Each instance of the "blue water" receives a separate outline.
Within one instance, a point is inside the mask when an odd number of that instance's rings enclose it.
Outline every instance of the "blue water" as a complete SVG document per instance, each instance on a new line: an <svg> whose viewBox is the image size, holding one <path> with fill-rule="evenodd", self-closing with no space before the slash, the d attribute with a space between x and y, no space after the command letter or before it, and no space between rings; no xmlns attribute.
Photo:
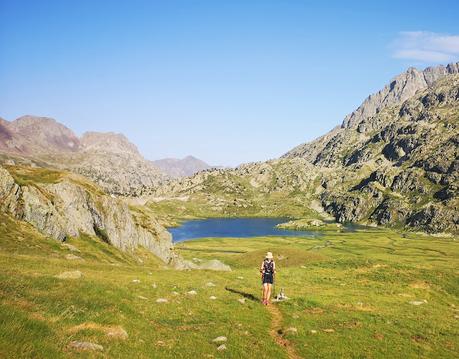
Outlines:
<svg viewBox="0 0 459 359"><path fill-rule="evenodd" d="M285 230L276 228L277 224L286 222L290 219L284 218L209 218L211 219L193 220L185 222L178 227L170 228L167 230L172 234L174 242L178 242L197 238L218 237L226 237L241 238L263 236L288 236L311 237L318 237L320 233L309 231L303 231Z"/></svg>

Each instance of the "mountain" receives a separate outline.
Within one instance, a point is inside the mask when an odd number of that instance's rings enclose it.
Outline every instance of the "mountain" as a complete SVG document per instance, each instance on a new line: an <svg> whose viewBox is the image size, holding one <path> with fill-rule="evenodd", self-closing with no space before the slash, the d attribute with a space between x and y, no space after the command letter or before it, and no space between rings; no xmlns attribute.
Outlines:
<svg viewBox="0 0 459 359"><path fill-rule="evenodd" d="M28 156L47 153L69 153L78 151L79 147L79 140L75 134L68 128L53 119L45 117L23 116L11 122L6 121L2 119L0 122L0 149L10 152Z"/></svg>
<svg viewBox="0 0 459 359"><path fill-rule="evenodd" d="M394 78L381 90L376 93L371 95L353 112L346 116L341 126L335 128L331 131L323 136L309 143L302 144L296 147L284 155L283 158L289 158L302 157L314 164L327 167L332 167L340 164L340 160L339 153L343 151L345 146L350 146L366 133L378 128L381 124L376 123L374 117L384 109L399 105L408 99L412 97L418 92L426 89L442 78L459 73L459 63L455 63L445 66L429 67L422 71L412 68Z"/></svg>
<svg viewBox="0 0 459 359"><path fill-rule="evenodd" d="M135 145L132 144L123 134L87 132L80 139L69 129L52 118L29 116L24 116L11 122L0 119L0 151L20 163L25 159L28 163L55 168L69 170L92 179L106 191L113 194L122 195L137 195L167 178L160 170L142 156Z"/></svg>
<svg viewBox="0 0 459 359"><path fill-rule="evenodd" d="M154 165L158 168L164 173L173 178L187 177L196 174L194 173L214 168L203 161L196 158L192 156L188 156L182 159L169 158L152 161Z"/></svg>
<svg viewBox="0 0 459 359"><path fill-rule="evenodd" d="M432 232L459 232L459 63L420 70L410 68L393 80L379 92L367 98L358 109L345 118L342 124L317 140L298 146L278 160L245 165L231 170L216 170L197 174L193 177L165 183L153 192L152 207L170 206L172 201L182 215L195 213L197 202L201 206L198 215L281 215L299 217L332 215L338 223L353 222L401 227Z"/></svg>

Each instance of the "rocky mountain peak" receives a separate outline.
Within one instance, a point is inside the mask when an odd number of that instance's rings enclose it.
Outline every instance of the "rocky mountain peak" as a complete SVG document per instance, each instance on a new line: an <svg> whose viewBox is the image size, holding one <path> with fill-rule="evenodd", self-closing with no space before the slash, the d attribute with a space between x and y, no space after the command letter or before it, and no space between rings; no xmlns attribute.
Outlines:
<svg viewBox="0 0 459 359"><path fill-rule="evenodd" d="M429 67L421 71L413 67L411 67L391 80L384 88L376 93L371 95L353 112L345 117L341 127L344 128L356 128L364 121L378 113L385 108L394 106L402 103L413 96L419 91L431 86L435 82L449 74L459 73L459 63L453 63L446 66L441 65L433 67Z"/></svg>

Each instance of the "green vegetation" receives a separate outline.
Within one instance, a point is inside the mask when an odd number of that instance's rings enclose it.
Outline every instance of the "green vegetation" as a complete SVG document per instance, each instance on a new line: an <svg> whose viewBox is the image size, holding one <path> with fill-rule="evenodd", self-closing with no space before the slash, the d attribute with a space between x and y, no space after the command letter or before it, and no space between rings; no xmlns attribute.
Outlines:
<svg viewBox="0 0 459 359"><path fill-rule="evenodd" d="M191 260L219 259L232 266L233 272L191 271L176 271L167 268L145 250L129 253L122 253L99 239L86 236L70 239L67 243L79 249L78 253L38 233L30 226L0 214L0 357L78 357L82 354L69 346L71 341L86 341L103 345L104 351L85 352L88 357L182 358L196 357L247 358L287 357L285 348L278 346L269 334L273 319L272 313L250 297L258 298L260 293L258 265L267 249L274 252L278 267L277 292L282 286L290 300L275 305L280 309L283 332L297 353L303 357L330 358L342 357L403 358L454 358L458 351L459 283L457 273L459 266L459 246L453 238L435 238L386 230L373 230L341 233L326 231L316 238L273 237L244 239L210 238L180 243L177 247L182 256ZM76 269L84 273L81 279L57 279L55 275ZM226 351L218 352L212 340L219 335L227 336ZM118 334L121 327L128 333L127 339ZM290 327L297 328L297 335L284 330ZM248 297L243 305L237 300L244 296ZM167 299L168 303L156 303L159 298ZM68 259L70 254L83 259ZM196 295L186 293L195 289Z"/></svg>
<svg viewBox="0 0 459 359"><path fill-rule="evenodd" d="M21 186L36 186L36 184L51 184L58 183L62 177L63 173L61 172L44 168L37 168L22 166L4 166L10 173L13 177L16 183Z"/></svg>

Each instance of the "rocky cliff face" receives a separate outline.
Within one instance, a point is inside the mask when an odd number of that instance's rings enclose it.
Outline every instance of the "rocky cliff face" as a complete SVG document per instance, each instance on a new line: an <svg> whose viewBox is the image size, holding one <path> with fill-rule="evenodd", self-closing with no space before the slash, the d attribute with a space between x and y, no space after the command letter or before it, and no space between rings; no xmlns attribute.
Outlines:
<svg viewBox="0 0 459 359"><path fill-rule="evenodd" d="M120 195L138 195L146 189L156 185L167 177L149 161L143 158L136 147L122 134L89 132L83 135L80 140L70 129L50 118L25 116L11 122L0 120L0 151L14 156L20 156L36 162L41 166L64 169L86 176L98 184L107 192Z"/></svg>
<svg viewBox="0 0 459 359"><path fill-rule="evenodd" d="M172 249L172 240L170 234L150 215L148 222L140 222L136 216L124 202L106 195L98 188L83 178L67 173L22 167L11 166L7 169L0 166L0 210L4 211L16 218L30 223L43 233L58 240L63 241L72 236L76 237L81 233L97 236L101 239L124 251L131 251L140 246L151 251L165 262L175 264L178 260Z"/></svg>
<svg viewBox="0 0 459 359"><path fill-rule="evenodd" d="M203 161L196 158L192 156L188 156L182 159L169 158L153 161L153 164L158 168L164 173L173 178L187 177L204 170L211 169L212 167Z"/></svg>

